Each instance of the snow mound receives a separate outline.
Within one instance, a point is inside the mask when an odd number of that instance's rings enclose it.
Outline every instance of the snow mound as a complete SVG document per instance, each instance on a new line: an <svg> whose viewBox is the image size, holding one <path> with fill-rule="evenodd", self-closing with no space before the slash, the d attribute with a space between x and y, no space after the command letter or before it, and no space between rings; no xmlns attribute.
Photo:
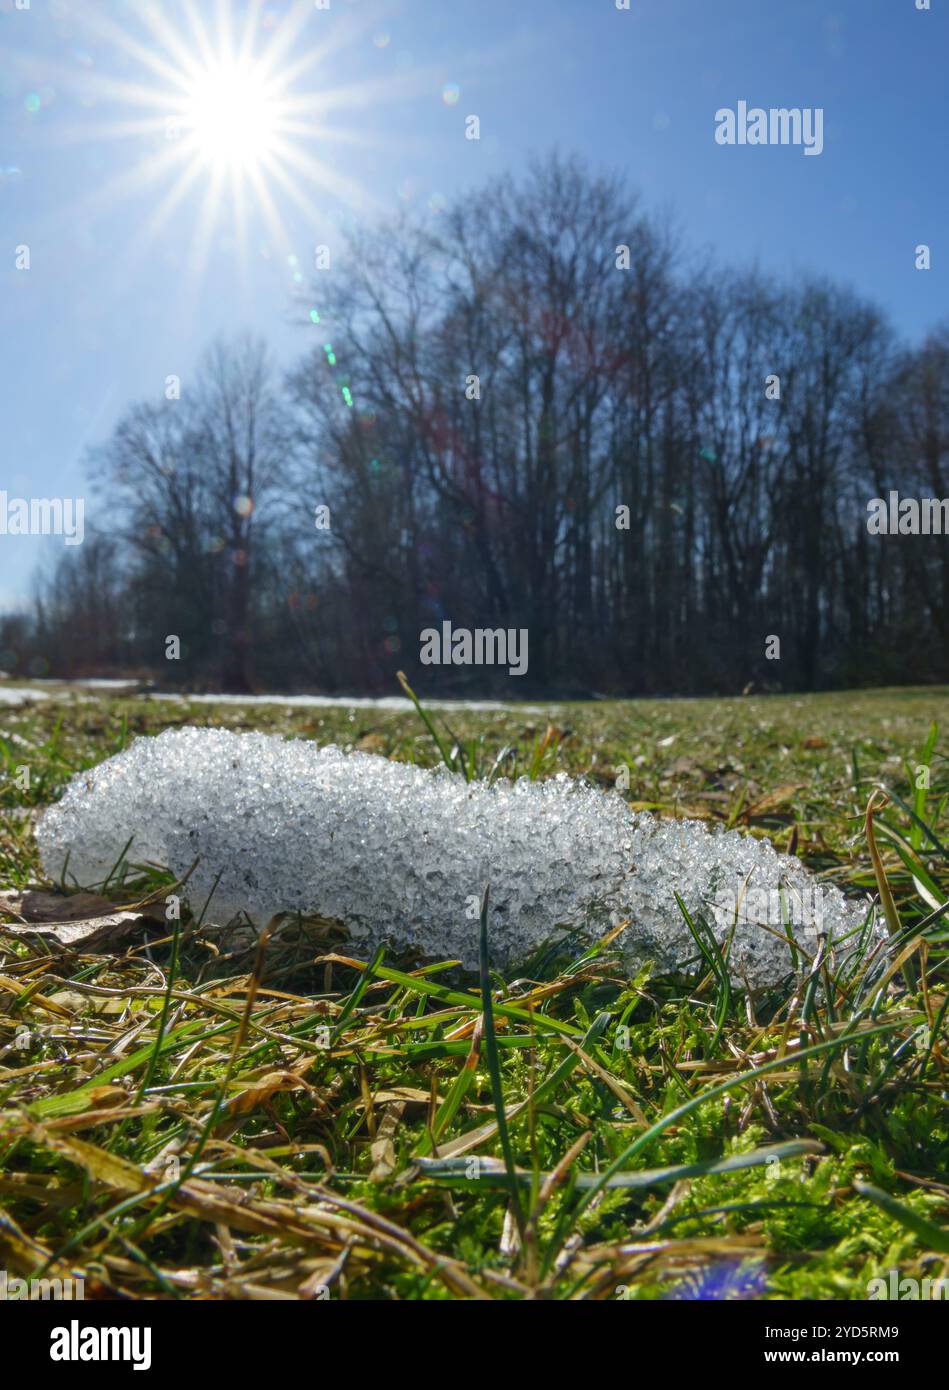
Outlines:
<svg viewBox="0 0 949 1390"><path fill-rule="evenodd" d="M663 820L631 811L622 798L560 775L549 780L467 784L444 769L429 771L376 756L262 734L187 727L136 740L120 754L73 778L60 802L44 813L36 830L45 870L60 877L68 853L68 877L86 885L103 880L131 835L130 861L159 863L181 876L199 859L188 888L192 903L202 905L218 879L208 916L223 921L244 910L260 925L278 912L311 911L347 925L357 954L369 953L382 940L436 959L457 958L472 969L478 958L478 898L489 882L492 963L516 964L560 929L577 929L590 940L629 919L618 943L631 967L650 958L663 970L685 969L699 954L673 893L678 892L692 916L703 915L720 941L733 932L730 958L735 979L759 987L780 980L793 966L786 925L808 958L814 956L821 931L836 939L860 927L867 910L817 882L796 859L778 854L770 843L690 821Z"/></svg>

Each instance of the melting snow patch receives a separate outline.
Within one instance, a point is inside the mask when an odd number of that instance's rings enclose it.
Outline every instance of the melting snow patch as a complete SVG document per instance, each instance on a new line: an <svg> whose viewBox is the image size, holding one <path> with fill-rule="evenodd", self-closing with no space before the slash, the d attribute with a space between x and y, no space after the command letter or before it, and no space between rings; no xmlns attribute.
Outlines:
<svg viewBox="0 0 949 1390"><path fill-rule="evenodd" d="M75 679L44 678L37 681L40 685L65 689L97 689L110 690L135 689L144 683L136 679L126 678L97 678L92 677Z"/></svg>
<svg viewBox="0 0 949 1390"><path fill-rule="evenodd" d="M31 688L15 687L0 685L0 704L9 705L19 705L31 700L45 700L49 697L47 692Z"/></svg>
<svg viewBox="0 0 949 1390"><path fill-rule="evenodd" d="M444 769L431 771L373 756L262 734L186 728L138 739L119 755L73 778L60 802L45 813L36 831L46 871L58 877L68 852L70 875L86 885L103 880L131 835L131 860L164 864L180 877L199 858L189 886L193 901L203 902L220 874L211 907L212 919L246 910L259 924L281 911L312 911L347 924L359 954L384 940L432 958L459 958L469 969L477 966L478 900L485 882L491 887L490 943L494 964L515 964L561 928L576 928L592 939L624 921L631 923L618 939L630 966L652 958L661 969L681 969L699 953L673 894L678 891L692 915L703 914L720 940L734 930L730 957L735 977L757 987L778 981L793 968L781 921L792 920L794 938L812 958L821 929L835 938L860 926L866 911L831 888L821 888L796 859L778 854L767 841L631 811L622 799L561 775L549 780L467 784Z"/></svg>
<svg viewBox="0 0 949 1390"><path fill-rule="evenodd" d="M415 709L410 700L401 696L359 697L309 695L285 695L186 694L153 692L149 697L158 700L191 704L201 703L244 706L270 705L299 708L362 708L410 712ZM425 700L426 708L439 710L478 711L539 714L545 712L546 707L488 700Z"/></svg>

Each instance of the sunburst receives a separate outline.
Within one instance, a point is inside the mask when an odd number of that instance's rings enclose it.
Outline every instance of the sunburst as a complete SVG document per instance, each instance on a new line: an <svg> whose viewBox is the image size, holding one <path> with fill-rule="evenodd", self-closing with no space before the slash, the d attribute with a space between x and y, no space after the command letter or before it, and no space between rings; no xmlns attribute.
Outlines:
<svg viewBox="0 0 949 1390"><path fill-rule="evenodd" d="M240 249L245 270L249 229L257 222L277 254L292 250L284 216L292 207L313 230L332 208L363 212L376 209L375 198L345 169L345 147L374 142L337 123L339 112L415 95L431 75L417 72L335 86L328 80L338 48L355 43L366 31L357 24L327 25L326 13L301 0L269 27L263 0L252 0L237 14L233 3L181 0L179 4L129 6L129 19L120 23L90 9L83 18L100 43L120 55L124 77L111 76L102 68L82 76L84 91L98 116L72 131L73 140L137 140L148 149L147 156L123 167L89 194L83 211L101 213L145 192L154 195L149 214L129 245L127 272L143 262L181 203L200 194L187 261L192 278L202 275L216 229L224 222Z"/></svg>

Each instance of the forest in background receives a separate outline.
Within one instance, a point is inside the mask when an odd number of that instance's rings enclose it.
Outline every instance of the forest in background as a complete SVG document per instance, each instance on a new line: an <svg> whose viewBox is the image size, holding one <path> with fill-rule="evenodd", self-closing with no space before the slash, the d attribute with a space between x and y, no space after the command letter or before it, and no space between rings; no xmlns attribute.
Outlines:
<svg viewBox="0 0 949 1390"><path fill-rule="evenodd" d="M88 460L86 540L37 574L29 608L0 618L0 665L13 675L90 676L128 672L195 689L395 693L399 667L428 694L691 694L912 683L948 678L949 548L945 535L869 535L866 504L876 496L947 497L949 324L912 349L901 342L878 307L845 286L818 280L781 283L755 269L731 271L683 247L672 228L615 180L553 155L522 180L494 182L435 216L357 230L332 251L329 269L315 270L298 312L314 343L288 375L277 372L259 338L214 344L179 396L134 404ZM419 666L420 633L447 620L456 628L528 629L529 671L518 678L502 666ZM777 636L781 659L766 658L767 638ZM167 659L169 636L180 639L180 659Z"/></svg>

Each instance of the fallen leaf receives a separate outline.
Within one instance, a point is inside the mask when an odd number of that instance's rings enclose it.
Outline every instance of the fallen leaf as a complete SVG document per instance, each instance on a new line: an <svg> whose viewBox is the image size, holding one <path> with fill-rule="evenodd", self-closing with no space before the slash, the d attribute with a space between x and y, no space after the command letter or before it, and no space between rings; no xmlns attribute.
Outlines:
<svg viewBox="0 0 949 1390"><path fill-rule="evenodd" d="M309 1091L313 1090L302 1077L293 1071L270 1071L255 1081L252 1085L240 1091L229 1099L225 1107L231 1115L240 1115L248 1113L277 1093L302 1089Z"/></svg>
<svg viewBox="0 0 949 1390"><path fill-rule="evenodd" d="M119 909L106 899L95 894L81 893L66 895L35 891L24 893L0 893L0 911L21 918L20 922L4 923L4 929L13 934L37 936L65 947L82 945L86 948L110 945L144 923L143 912Z"/></svg>
<svg viewBox="0 0 949 1390"><path fill-rule="evenodd" d="M685 775L700 770L700 765L696 760L688 756L682 755L669 765L667 772L671 774Z"/></svg>
<svg viewBox="0 0 949 1390"><path fill-rule="evenodd" d="M374 1104L407 1103L415 1103L428 1105L431 1101L431 1093L426 1090L405 1086L397 1086L374 1092L372 1098Z"/></svg>
<svg viewBox="0 0 949 1390"><path fill-rule="evenodd" d="M373 1164L370 1174L370 1181L381 1181L390 1176L397 1164L397 1159L394 1138L400 1124L405 1107L404 1102L387 1105L373 1142L370 1147L370 1154Z"/></svg>
<svg viewBox="0 0 949 1390"><path fill-rule="evenodd" d="M760 817L773 811L789 802L797 792L807 785L806 783L784 784L776 788L745 808L742 814L742 819L746 821Z"/></svg>
<svg viewBox="0 0 949 1390"><path fill-rule="evenodd" d="M91 997L74 990L63 989L49 995L49 1000L61 1009L74 1013L80 1013L86 1010L92 1011L94 1004Z"/></svg>
<svg viewBox="0 0 949 1390"><path fill-rule="evenodd" d="M356 741L355 748L360 751L378 753L385 753L387 746L387 738L379 732L367 732Z"/></svg>
<svg viewBox="0 0 949 1390"><path fill-rule="evenodd" d="M88 919L115 911L115 904L100 895L84 892L72 894L62 894L36 890L23 893L0 893L0 907L30 922L49 923L55 924Z"/></svg>
<svg viewBox="0 0 949 1390"><path fill-rule="evenodd" d="M120 1105L128 1099L128 1094L124 1088L119 1086L105 1084L89 1088L83 1094L91 1109L107 1109Z"/></svg>

